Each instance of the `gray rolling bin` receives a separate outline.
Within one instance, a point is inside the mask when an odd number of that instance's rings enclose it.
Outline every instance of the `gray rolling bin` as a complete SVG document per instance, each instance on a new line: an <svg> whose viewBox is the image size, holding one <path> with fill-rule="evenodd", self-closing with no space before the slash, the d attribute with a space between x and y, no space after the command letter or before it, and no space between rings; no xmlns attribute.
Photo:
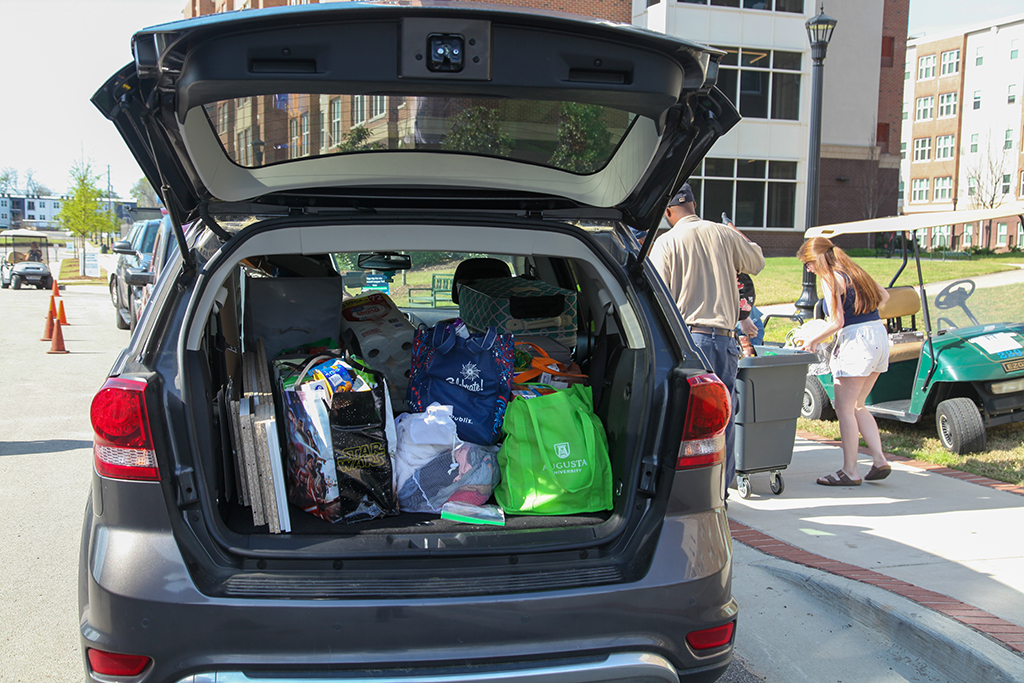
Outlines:
<svg viewBox="0 0 1024 683"><path fill-rule="evenodd" d="M741 358L738 363L738 373L736 387L737 399L735 423L735 447L738 493L745 499L751 496L750 473L768 472L771 490L777 496L785 490L781 473L791 462L795 439L796 425L801 409L808 365L818 360L818 355L793 349L762 346L755 346L756 356Z"/></svg>

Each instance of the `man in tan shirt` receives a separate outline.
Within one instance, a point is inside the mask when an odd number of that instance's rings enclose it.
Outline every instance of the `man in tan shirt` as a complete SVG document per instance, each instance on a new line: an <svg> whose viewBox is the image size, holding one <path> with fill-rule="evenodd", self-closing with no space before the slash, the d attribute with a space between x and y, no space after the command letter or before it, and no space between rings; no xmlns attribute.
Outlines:
<svg viewBox="0 0 1024 683"><path fill-rule="evenodd" d="M700 219L696 214L696 204L690 184L684 184L679 192L670 202L666 210L666 216L672 228L657 238L649 253L650 262L664 280L697 346L705 355L715 373L724 384L735 406L735 387L740 351L734 328L739 318L739 299L736 276L740 272L755 275L764 268L765 263L761 248L736 229L728 225ZM730 484L735 474L734 433L734 414L731 414L725 435L726 458L725 487Z"/></svg>

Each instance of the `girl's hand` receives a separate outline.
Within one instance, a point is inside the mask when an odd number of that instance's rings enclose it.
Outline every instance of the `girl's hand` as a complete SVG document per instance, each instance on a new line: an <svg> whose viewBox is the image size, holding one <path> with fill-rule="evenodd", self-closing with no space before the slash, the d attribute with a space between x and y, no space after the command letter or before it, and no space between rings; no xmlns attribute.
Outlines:
<svg viewBox="0 0 1024 683"><path fill-rule="evenodd" d="M819 342L817 341L806 341L800 348L800 350L815 353L817 349Z"/></svg>

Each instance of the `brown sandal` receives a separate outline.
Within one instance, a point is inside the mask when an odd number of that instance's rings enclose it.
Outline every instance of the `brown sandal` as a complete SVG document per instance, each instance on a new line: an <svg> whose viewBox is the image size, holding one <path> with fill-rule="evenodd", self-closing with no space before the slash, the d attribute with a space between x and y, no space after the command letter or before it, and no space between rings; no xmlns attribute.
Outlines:
<svg viewBox="0 0 1024 683"><path fill-rule="evenodd" d="M881 467L877 467L873 465L869 471L864 477L865 480L872 481L882 480L888 477L891 472L891 468L888 464Z"/></svg>
<svg viewBox="0 0 1024 683"><path fill-rule="evenodd" d="M852 480L844 471L840 469L834 474L829 474L823 477L818 478L816 484L827 486L857 486L862 484L862 480Z"/></svg>

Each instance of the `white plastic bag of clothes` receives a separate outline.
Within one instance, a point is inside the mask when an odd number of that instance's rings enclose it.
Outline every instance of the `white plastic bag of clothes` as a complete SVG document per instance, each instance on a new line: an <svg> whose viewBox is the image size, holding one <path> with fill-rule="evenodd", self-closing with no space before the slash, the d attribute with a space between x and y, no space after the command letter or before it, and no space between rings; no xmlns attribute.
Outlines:
<svg viewBox="0 0 1024 683"><path fill-rule="evenodd" d="M453 501L482 506L490 497L500 478L496 457L497 447L472 444L458 438L451 407L432 403L424 413L405 413L396 418L397 446L395 462L399 507L403 512L439 513L446 502Z"/></svg>
<svg viewBox="0 0 1024 683"><path fill-rule="evenodd" d="M788 331L784 348L800 348L808 340L818 335L831 322L821 319L812 319L804 322L800 327ZM818 362L809 365L807 375L825 375L830 373L829 360L836 343L836 336L832 335L819 343L817 349Z"/></svg>

